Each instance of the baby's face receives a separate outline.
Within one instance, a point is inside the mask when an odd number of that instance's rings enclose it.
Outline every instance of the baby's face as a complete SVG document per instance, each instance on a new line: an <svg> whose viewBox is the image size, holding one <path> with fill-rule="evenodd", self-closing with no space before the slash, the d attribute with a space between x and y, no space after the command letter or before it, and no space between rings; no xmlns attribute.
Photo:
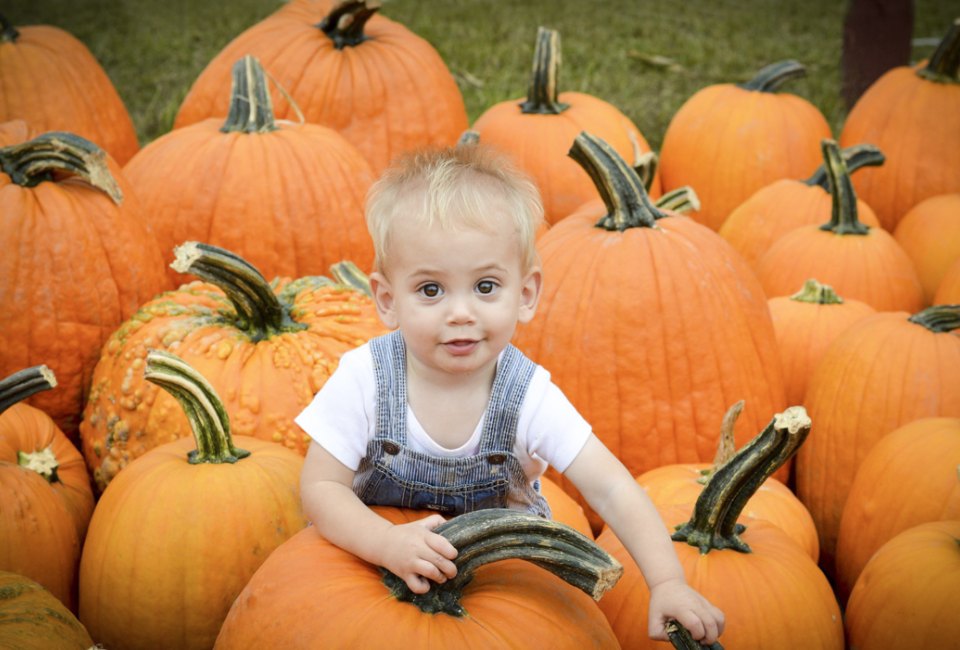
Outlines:
<svg viewBox="0 0 960 650"><path fill-rule="evenodd" d="M511 339L518 322L525 322L532 318L539 293L540 269L524 270L517 236L510 236L513 226L508 216L494 212L489 218L490 230L459 226L444 228L438 224L427 226L417 219L398 219L391 231L390 256L383 274L376 274L371 278L381 315L387 325L401 328L407 347L411 372L456 374L493 371L497 357Z"/></svg>

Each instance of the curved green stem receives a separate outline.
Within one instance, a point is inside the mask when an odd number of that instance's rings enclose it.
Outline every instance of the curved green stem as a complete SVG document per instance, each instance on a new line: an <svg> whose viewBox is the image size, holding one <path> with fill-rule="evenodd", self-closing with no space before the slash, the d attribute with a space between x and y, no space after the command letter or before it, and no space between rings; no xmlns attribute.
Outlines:
<svg viewBox="0 0 960 650"><path fill-rule="evenodd" d="M675 620L671 620L665 625L668 637L672 645L678 650L724 650L722 645L718 641L708 645L704 645L695 640L687 629Z"/></svg>
<svg viewBox="0 0 960 650"><path fill-rule="evenodd" d="M685 213L699 210L701 206L699 198L691 186L682 186L661 195L655 202L655 206L661 210L667 210L679 213Z"/></svg>
<svg viewBox="0 0 960 650"><path fill-rule="evenodd" d="M267 85L264 71L258 59L247 54L233 65L232 72L231 98L228 116L219 131L226 133L236 132L251 133L265 133L277 130L273 112L272 101Z"/></svg>
<svg viewBox="0 0 960 650"><path fill-rule="evenodd" d="M840 153L838 144L833 139L823 139L821 146L827 170L832 201L831 221L820 226L820 230L829 231L837 235L866 235L869 231L869 227L858 220L857 198L846 166Z"/></svg>
<svg viewBox="0 0 960 650"><path fill-rule="evenodd" d="M624 570L620 563L587 537L566 525L521 511L505 509L487 509L456 516L434 530L448 539L459 552L456 559L457 575L443 584L433 584L427 594L413 594L402 579L384 569L383 581L398 599L413 602L425 613L443 612L453 616L466 615L460 601L463 590L479 567L495 561L518 558L529 561L553 573L597 600L619 580Z"/></svg>
<svg viewBox="0 0 960 650"><path fill-rule="evenodd" d="M152 350L147 354L144 378L169 392L180 403L190 423L197 447L188 453L189 464L213 463L234 463L243 458L250 455L249 451L237 448L233 445L228 414L215 390L203 376L176 355L158 350Z"/></svg>
<svg viewBox="0 0 960 650"><path fill-rule="evenodd" d="M575 140L568 155L581 165L593 181L607 209L607 214L595 225L605 229L622 231L635 227L655 227L657 219L668 216L652 203L637 172L621 158L617 152L604 141L586 132L581 132Z"/></svg>
<svg viewBox="0 0 960 650"><path fill-rule="evenodd" d="M43 182L53 180L55 172L59 171L77 176L108 195L117 204L122 203L123 193L109 169L105 152L92 142L74 134L62 132L47 132L27 142L0 148L0 170L11 178L12 182L24 187L34 187Z"/></svg>
<svg viewBox="0 0 960 650"><path fill-rule="evenodd" d="M861 168L869 166L882 166L885 162L885 157L878 147L871 144L861 144L841 149L841 155L847 167L848 172L852 173ZM826 165L822 164L815 171L812 176L803 182L810 186L820 186L826 191L830 191L830 182Z"/></svg>
<svg viewBox="0 0 960 650"><path fill-rule="evenodd" d="M960 328L960 304L950 304L946 305L937 305L929 307L909 317L908 320L913 323L921 325L934 333L946 333L951 332Z"/></svg>
<svg viewBox="0 0 960 650"><path fill-rule="evenodd" d="M379 10L382 3L378 0L341 0L316 26L332 40L336 49L356 46L369 38L364 32L364 28L368 20Z"/></svg>
<svg viewBox="0 0 960 650"><path fill-rule="evenodd" d="M345 260L330 266L330 271L333 278L337 283L346 286L366 295L372 298L372 292L369 277L352 262Z"/></svg>
<svg viewBox="0 0 960 650"><path fill-rule="evenodd" d="M799 302L818 304L843 304L843 300L830 285L823 284L812 278L806 280L801 290L790 296L790 299Z"/></svg>
<svg viewBox="0 0 960 650"><path fill-rule="evenodd" d="M541 26L538 29L531 77L526 100L520 104L521 111L525 114L559 114L570 106L559 101L557 84L560 64L560 41L559 32Z"/></svg>
<svg viewBox="0 0 960 650"><path fill-rule="evenodd" d="M659 163L658 157L655 152L651 151L642 153L640 149L639 143L633 133L629 132L631 142L634 154L634 160L633 167L642 181L645 190L649 193L651 187L656 174Z"/></svg>
<svg viewBox="0 0 960 650"><path fill-rule="evenodd" d="M10 42L11 43L15 43L19 37L19 32L14 26L4 15L0 14L0 43Z"/></svg>
<svg viewBox="0 0 960 650"><path fill-rule="evenodd" d="M960 18L956 18L924 68L918 70L917 74L923 78L932 81L942 83L960 83Z"/></svg>
<svg viewBox="0 0 960 650"><path fill-rule="evenodd" d="M765 92L775 92L786 82L806 75L806 67L794 60L784 60L764 67L749 81L736 85L746 90Z"/></svg>
<svg viewBox="0 0 960 650"><path fill-rule="evenodd" d="M42 391L52 389L58 385L53 371L45 365L37 365L16 372L0 381L0 415L13 405L22 401L34 394Z"/></svg>

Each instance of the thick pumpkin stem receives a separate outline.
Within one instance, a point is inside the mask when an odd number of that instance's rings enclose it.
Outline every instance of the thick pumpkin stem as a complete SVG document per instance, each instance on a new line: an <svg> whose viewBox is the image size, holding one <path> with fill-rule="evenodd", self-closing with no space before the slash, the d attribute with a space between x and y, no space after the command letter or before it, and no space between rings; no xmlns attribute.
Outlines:
<svg viewBox="0 0 960 650"><path fill-rule="evenodd" d="M847 167L848 172L852 173L861 168L871 166L882 166L885 162L885 157L878 147L871 144L861 144L841 149L841 155ZM803 182L810 186L819 186L829 192L831 187L829 175L825 163L817 168L812 176Z"/></svg>
<svg viewBox="0 0 960 650"><path fill-rule="evenodd" d="M950 304L948 305L937 305L929 307L909 317L909 321L923 326L932 332L937 333L948 333L960 328L960 304Z"/></svg>
<svg viewBox="0 0 960 650"><path fill-rule="evenodd" d="M280 333L299 331L307 327L293 320L287 307L281 303L265 278L250 264L238 256L219 247L197 242L186 242L174 249L175 258L171 265L177 272L193 274L223 290L235 309L238 318L237 327L245 331L252 341L256 342Z"/></svg>
<svg viewBox="0 0 960 650"><path fill-rule="evenodd" d="M806 75L806 67L794 60L784 60L764 67L749 81L736 85L746 90L765 92L775 92L786 82Z"/></svg>
<svg viewBox="0 0 960 650"><path fill-rule="evenodd" d="M453 616L462 616L467 614L459 602L463 590L480 566L496 561L515 558L527 560L553 573L597 600L619 580L624 569L619 562L587 537L566 525L521 511L505 509L487 509L456 516L434 530L448 539L458 551L456 577L441 584L434 584L427 594L413 594L402 579L385 569L383 581L398 599L412 602L425 612L432 613L443 612Z"/></svg>
<svg viewBox="0 0 960 650"><path fill-rule="evenodd" d="M53 371L45 365L37 365L16 372L0 381L0 415L13 405L26 399L36 393L56 387L57 382Z"/></svg>
<svg viewBox="0 0 960 650"><path fill-rule="evenodd" d="M719 642L715 642L709 645L704 645L694 639L690 632L685 627L675 620L669 620L665 626L668 637L673 647L679 650L723 650L723 646Z"/></svg>
<svg viewBox="0 0 960 650"><path fill-rule="evenodd" d="M17 451L18 466L24 469L32 471L38 474L49 483L59 482L57 471L59 467L59 462L51 446L42 450L30 452Z"/></svg>
<svg viewBox="0 0 960 650"><path fill-rule="evenodd" d="M625 162L619 154L604 141L586 132L581 132L576 138L568 154L572 158L587 172L593 181L607 209L607 213L595 226L602 228L621 231L635 227L656 227L656 220L668 216L652 203L644 187L641 179L633 168Z"/></svg>
<svg viewBox="0 0 960 650"><path fill-rule="evenodd" d="M745 445L722 467L717 470L698 498L690 521L678 527L672 538L699 548L701 553L722 549L731 549L742 552L750 552L749 546L739 537L744 528L736 522L747 502L767 478L771 475L797 451L809 432L811 423L803 406L794 406L775 416L762 432Z"/></svg>
<svg viewBox="0 0 960 650"><path fill-rule="evenodd" d="M362 271L351 261L344 260L329 267L332 276L335 281L340 284L372 297L372 292L369 277Z"/></svg>
<svg viewBox="0 0 960 650"><path fill-rule="evenodd" d="M802 289L789 297L792 301L817 304L843 304L843 300L830 285L822 284L813 278L806 280Z"/></svg>
<svg viewBox="0 0 960 650"><path fill-rule="evenodd" d="M649 193L651 187L657 171L659 163L658 157L654 151L641 152L639 143L633 133L629 133L634 155L634 162L633 167L642 181L645 190Z"/></svg>
<svg viewBox="0 0 960 650"><path fill-rule="evenodd" d="M538 28L531 78L526 100L520 104L521 111L525 114L560 114L570 106L558 100L558 77L561 60L559 32L542 26Z"/></svg>
<svg viewBox="0 0 960 650"><path fill-rule="evenodd" d="M382 3L378 0L341 0L316 26L326 34L334 43L334 47L338 50L358 45L369 38L364 32L364 28L367 22L380 8Z"/></svg>
<svg viewBox="0 0 960 650"><path fill-rule="evenodd" d="M19 33L11 22L10 23L4 15L0 14L0 43L6 42L15 43L19 37Z"/></svg>
<svg viewBox="0 0 960 650"><path fill-rule="evenodd" d="M13 183L26 187L34 187L43 182L54 180L55 172L62 172L76 176L105 193L118 205L123 201L123 193L110 171L105 152L92 142L74 134L62 132L47 132L27 142L0 148L0 171L8 175Z"/></svg>
<svg viewBox="0 0 960 650"><path fill-rule="evenodd" d="M228 116L219 131L226 133L236 132L249 133L267 133L277 130L273 112L272 101L267 84L264 71L258 59L247 54L233 65L232 72L231 98Z"/></svg>
<svg viewBox="0 0 960 650"><path fill-rule="evenodd" d="M924 68L918 70L917 74L923 78L932 81L942 83L960 83L960 18L956 18L946 34Z"/></svg>
<svg viewBox="0 0 960 650"><path fill-rule="evenodd" d="M820 226L820 230L829 231L837 235L867 235L870 227L859 221L858 217L857 198L846 166L841 155L838 144L833 139L824 139L821 145L829 180L829 184L832 201L831 221Z"/></svg>
<svg viewBox="0 0 960 650"><path fill-rule="evenodd" d="M233 445L228 414L215 390L203 376L176 355L161 350L151 350L146 357L145 378L170 393L181 405L188 419L198 448L188 453L188 462L192 464L209 463L234 463L243 458L250 455L249 451L237 448Z"/></svg>

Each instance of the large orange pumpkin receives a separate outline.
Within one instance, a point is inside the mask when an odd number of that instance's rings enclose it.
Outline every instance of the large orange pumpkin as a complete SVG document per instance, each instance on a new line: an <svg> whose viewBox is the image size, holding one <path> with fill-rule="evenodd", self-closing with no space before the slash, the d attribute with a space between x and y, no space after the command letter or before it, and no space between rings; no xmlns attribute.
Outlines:
<svg viewBox="0 0 960 650"><path fill-rule="evenodd" d="M884 228L892 233L907 211L928 197L960 191L960 39L960 17L954 22L930 59L915 66L901 66L889 70L868 88L847 115L839 139L843 146L866 141L875 144L889 155L885 166L860 172L853 181L858 193L874 209Z"/></svg>
<svg viewBox="0 0 960 650"><path fill-rule="evenodd" d="M922 201L909 210L899 222L893 233L894 237L910 258L916 268L924 293L925 304L932 304L937 290L946 273L954 263L960 261L960 191L954 193L934 196Z"/></svg>
<svg viewBox="0 0 960 650"><path fill-rule="evenodd" d="M123 102L106 73L88 48L71 34L57 27L49 25L24 26L17 29L0 14L0 86L4 91L0 96L0 122L22 118L39 131L67 131L88 139L107 151L121 166L137 152L139 145L132 121Z"/></svg>
<svg viewBox="0 0 960 650"><path fill-rule="evenodd" d="M0 376L39 364L47 364L57 376L60 388L34 396L30 403L51 415L67 436L75 438L90 379L100 351L110 334L143 303L157 295L165 285L161 254L133 190L114 161L91 142L71 134L51 132L24 142L11 142L15 134L24 135L23 122L0 133L0 181L0 323L5 345L0 348Z"/></svg>
<svg viewBox="0 0 960 650"><path fill-rule="evenodd" d="M933 300L934 305L960 304L960 258L952 266L947 269L939 284Z"/></svg>
<svg viewBox="0 0 960 650"><path fill-rule="evenodd" d="M660 153L661 180L664 191L690 184L701 198L702 207L692 218L717 231L731 212L754 192L778 179L804 177L820 163L818 142L831 135L830 126L819 110L807 100L795 95L776 92L782 84L806 73L805 67L795 61L782 61L765 67L750 81L740 84L725 83L707 86L688 99L673 116L666 131ZM871 142L868 138L855 142Z"/></svg>
<svg viewBox="0 0 960 650"><path fill-rule="evenodd" d="M306 525L300 506L299 478L303 460L300 455L275 443L230 433L230 422L216 392L200 374L172 354L153 350L140 371L176 398L191 421L194 436L159 446L130 464L102 494L91 521L81 560L79 618L97 641L110 648L177 648L183 650L210 648L232 603L251 576L276 547Z"/></svg>
<svg viewBox="0 0 960 650"><path fill-rule="evenodd" d="M744 398L747 406L736 427L740 444L785 404L779 357L765 296L745 262L713 231L687 217L653 207L636 174L613 149L586 132L578 137L571 152L595 180L604 202L590 202L552 227L537 240L545 281L536 319L518 330L514 343L551 373L553 379L593 427L595 433L635 476L662 464L711 461L717 444L717 425L731 402ZM587 510L596 531L601 521ZM575 494L573 484L563 481L564 488Z"/></svg>
<svg viewBox="0 0 960 650"><path fill-rule="evenodd" d="M94 647L94 643L86 629L67 608L40 584L24 576L0 570L0 647L21 650L87 650Z"/></svg>
<svg viewBox="0 0 960 650"><path fill-rule="evenodd" d="M512 155L518 164L534 178L542 195L546 221L552 224L570 214L587 201L599 198L595 185L586 172L566 155L578 133L586 131L602 139L626 159L650 151L650 145L631 120L612 104L590 94L573 91L558 93L558 78L560 66L559 32L541 26L538 30L530 83L526 98L505 100L487 108L471 127L480 134L482 141ZM655 198L661 194L659 177L654 176L649 194Z"/></svg>
<svg viewBox="0 0 960 650"><path fill-rule="evenodd" d="M865 318L849 328L828 347L809 382L805 403L816 426L815 432L800 451L795 465L797 494L810 511L820 534L821 567L833 574L837 536L843 509L856 473L872 447L888 433L916 419L927 417L960 417L960 338L953 332L960 327L960 305L928 308L914 315L901 312L884 312Z"/></svg>
<svg viewBox="0 0 960 650"><path fill-rule="evenodd" d="M211 117L227 115L231 65L246 54L256 56L277 82L272 98L279 119L298 119L301 114L307 121L337 129L362 152L378 175L397 154L426 145L453 145L468 125L466 110L456 82L434 47L399 23L378 14L379 0L344 0L334 3L291 2L235 38L211 61L195 81L181 105L173 126L177 128Z"/></svg>
<svg viewBox="0 0 960 650"><path fill-rule="evenodd" d="M327 541L311 528L304 529L273 552L237 598L225 620L215 647L219 650L274 647L292 650L318 647L427 650L544 647L573 650L617 647L616 639L593 599L599 598L617 579L623 568L587 538L559 524L529 514L497 509L472 512L452 519L436 529L458 547L458 576L414 599L400 580ZM425 516L426 512L377 507L375 511L395 523L404 523Z"/></svg>
<svg viewBox="0 0 960 650"><path fill-rule="evenodd" d="M263 69L257 60L247 55L234 64L229 116L213 118L167 133L145 147L123 169L135 187L168 263L172 260L174 247L185 240L198 239L230 250L253 264L266 278L320 275L334 263L348 258L368 273L373 263L373 248L363 216L363 203L374 174L359 151L336 131L320 125L275 121ZM169 287L176 288L182 279L175 270L168 268Z"/></svg>
<svg viewBox="0 0 960 650"><path fill-rule="evenodd" d="M221 248L188 242L177 249L177 268L206 280L184 285L149 302L112 334L96 367L81 429L84 457L100 490L126 465L152 447L190 434L189 422L172 397L142 379L142 363L150 349L172 350L204 375L222 397L231 418L234 432L277 442L303 454L310 439L292 420L309 402L334 370L343 353L386 331L376 315L372 300L360 289L343 283L366 280L364 275L349 277L349 265L333 269L341 283L319 276L305 276L295 280L279 279L270 285L252 266Z"/></svg>
<svg viewBox="0 0 960 650"><path fill-rule="evenodd" d="M713 475L696 502L692 516L689 508L662 508L661 517L673 532L674 546L688 583L724 612L726 624L720 641L729 648L762 648L766 650L794 650L800 648L843 650L844 640L840 609L827 580L814 561L792 538L770 522L742 517L742 509L759 486L794 453L810 431L811 422L802 407L793 407L775 416L768 426ZM612 530L607 528L596 541L624 565L624 577L599 603L623 648L654 650L663 646L650 640L647 634L649 591L640 571Z"/></svg>

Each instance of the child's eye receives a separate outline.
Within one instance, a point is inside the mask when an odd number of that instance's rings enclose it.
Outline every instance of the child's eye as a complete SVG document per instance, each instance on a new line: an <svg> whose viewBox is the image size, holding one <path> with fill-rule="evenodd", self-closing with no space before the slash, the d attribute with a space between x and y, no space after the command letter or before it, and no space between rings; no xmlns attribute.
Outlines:
<svg viewBox="0 0 960 650"><path fill-rule="evenodd" d="M484 295L488 295L494 293L497 288L497 283L491 280L482 280L476 284L476 291L480 294Z"/></svg>
<svg viewBox="0 0 960 650"><path fill-rule="evenodd" d="M417 290L422 296L429 298L436 298L442 294L442 290L439 284L433 283L428 283L419 287Z"/></svg>

